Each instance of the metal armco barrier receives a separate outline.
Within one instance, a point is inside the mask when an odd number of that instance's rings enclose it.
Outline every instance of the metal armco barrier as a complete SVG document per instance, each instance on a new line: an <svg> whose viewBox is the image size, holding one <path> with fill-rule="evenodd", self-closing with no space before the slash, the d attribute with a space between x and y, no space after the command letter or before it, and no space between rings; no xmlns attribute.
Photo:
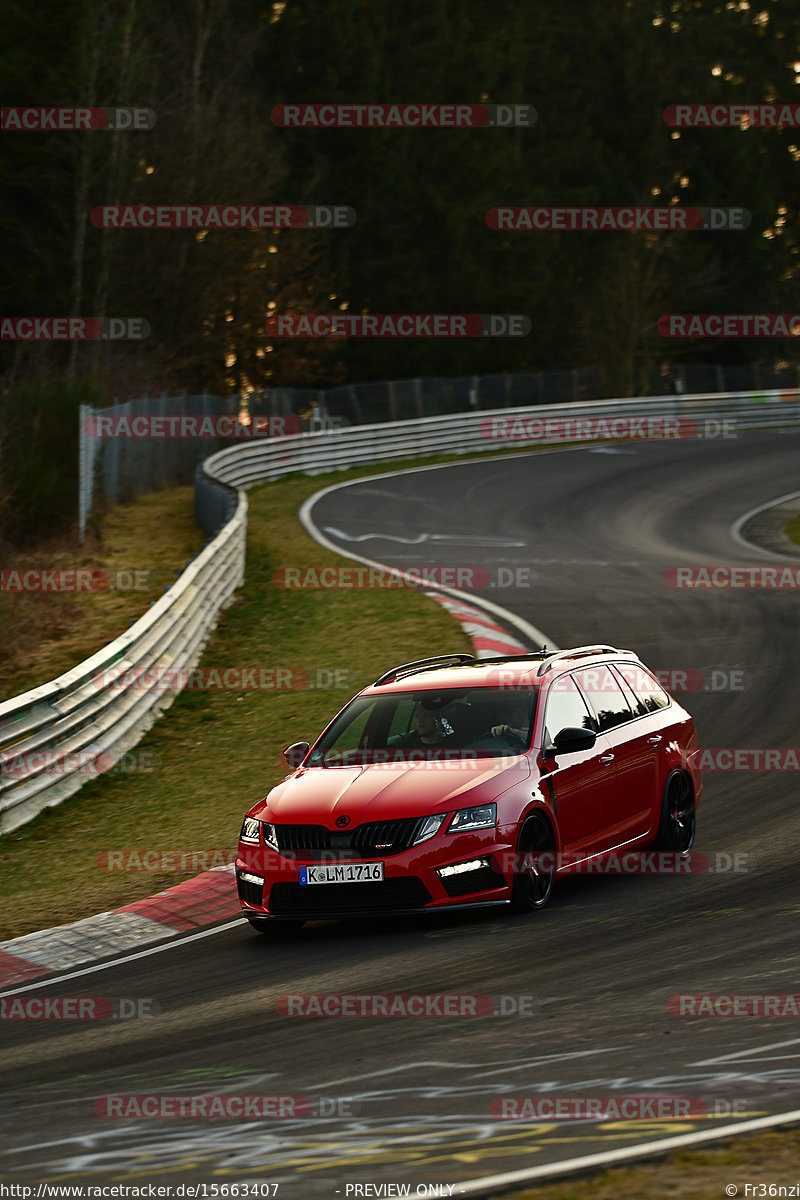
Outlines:
<svg viewBox="0 0 800 1200"><path fill-rule="evenodd" d="M457 454L622 437L648 437L647 421L660 423L669 436L721 438L751 429L800 426L800 392L795 390L628 399L462 413L247 442L221 450L206 459L198 476L198 512L210 534L232 505L233 514L161 599L120 638L57 679L0 704L0 833L10 831L73 794L89 779L106 770L140 739L178 692L97 686L96 676L110 669L189 668L196 664L217 617L243 579L247 504L243 491L227 500L220 484L239 489L294 473L316 474L358 465L442 454ZM640 433L629 421L644 418Z"/></svg>
<svg viewBox="0 0 800 1200"><path fill-rule="evenodd" d="M238 488L298 472L312 474L371 463L439 454L463 454L620 437L626 437L623 427L614 427L613 422L642 416L646 419L677 422L683 437L693 436L690 422L697 426L697 435L723 438L727 420L730 432L800 424L800 390L787 391L605 400L575 404L512 408L351 427L346 430L306 434L283 438L259 439L222 450L205 460L206 469L218 479ZM602 427L587 435L579 429L570 437L571 424L582 420L609 423L605 436ZM504 421L508 437L495 436L495 423Z"/></svg>
<svg viewBox="0 0 800 1200"><path fill-rule="evenodd" d="M195 666L221 609L230 602L243 577L247 507L245 493L233 494L234 514L157 602L121 636L64 675L0 704L0 833L9 832L75 793L84 783L108 770L136 743L174 699L178 691L115 686L106 675L159 668L177 671Z"/></svg>

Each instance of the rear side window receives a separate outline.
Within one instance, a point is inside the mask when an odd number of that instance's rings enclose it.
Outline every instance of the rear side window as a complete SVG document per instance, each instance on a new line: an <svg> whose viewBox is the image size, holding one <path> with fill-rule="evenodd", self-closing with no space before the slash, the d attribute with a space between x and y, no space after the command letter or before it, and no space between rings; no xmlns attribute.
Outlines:
<svg viewBox="0 0 800 1200"><path fill-rule="evenodd" d="M635 697L637 708L637 715L658 711L669 706L670 702L670 697L653 676L639 664L615 664L615 669L622 677Z"/></svg>
<svg viewBox="0 0 800 1200"><path fill-rule="evenodd" d="M580 687L586 697L591 710L596 715L600 731L604 732L632 719L634 714L617 678L613 674L607 665L599 665L574 672Z"/></svg>

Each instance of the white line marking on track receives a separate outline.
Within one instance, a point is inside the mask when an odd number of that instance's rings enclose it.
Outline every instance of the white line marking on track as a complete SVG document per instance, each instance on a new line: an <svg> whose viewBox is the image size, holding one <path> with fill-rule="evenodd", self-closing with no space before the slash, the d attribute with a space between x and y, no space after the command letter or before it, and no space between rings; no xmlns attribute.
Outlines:
<svg viewBox="0 0 800 1200"><path fill-rule="evenodd" d="M298 513L301 524L313 539L333 552L347 558L381 570L390 570L387 565L348 551L328 538L319 526L315 524L311 516L311 511L315 504L325 496L347 487L406 474L414 474L466 465L461 463L439 464L380 474L331 485L315 493L304 502ZM463 603L469 603L493 614L528 638L534 646L546 644L549 650L556 652L559 648L555 641L529 622L505 608L483 598L479 600L456 589L437 587L436 591L454 598ZM504 461L501 459L466 460L466 464L490 461ZM530 455L522 454L514 457L525 457Z"/></svg>
<svg viewBox="0 0 800 1200"><path fill-rule="evenodd" d="M348 534L334 527L325 527L323 532L350 542L359 542L376 539L411 545L420 544L427 541L437 541L455 544L491 546L524 547L527 542L500 538L486 538L467 535L452 535L424 533L411 537L406 537L379 532L356 535Z"/></svg>
<svg viewBox="0 0 800 1200"><path fill-rule="evenodd" d="M681 1135L619 1149L578 1157L560 1162L459 1182L456 1186L460 1195L489 1195L498 1188L584 1172L633 1160L656 1156L665 1156L675 1150L781 1125L800 1123L800 1109L785 1113L726 1125L716 1129Z"/></svg>
<svg viewBox="0 0 800 1200"><path fill-rule="evenodd" d="M800 492L792 492L784 495L749 510L737 519L730 528L730 534L733 539L749 551L754 551L770 558L791 562L792 560L790 555L767 550L757 544L750 541L744 537L741 531L745 524L753 517L766 510L777 506L789 500L800 497Z"/></svg>
<svg viewBox="0 0 800 1200"><path fill-rule="evenodd" d="M514 1069L528 1069L533 1065L546 1065L550 1063L568 1061L610 1053L630 1048L629 1046L614 1046L582 1051L571 1051L537 1056L525 1060L523 1064L518 1064L516 1060L504 1063L493 1070L484 1070L483 1063L440 1060L429 1060L405 1063L394 1067L386 1067L353 1076L346 1076L327 1080L324 1086L328 1088L375 1078L381 1078L423 1068L429 1069L466 1070L480 1071L482 1078L498 1073L502 1073L510 1067Z"/></svg>
<svg viewBox="0 0 800 1200"><path fill-rule="evenodd" d="M728 1054L695 1062L690 1065L694 1066L714 1065L727 1062L733 1062L772 1050L800 1044L800 1038L796 1038L786 1041L769 1044L747 1050L741 1050ZM787 1057L798 1057L795 1055L789 1056L775 1056L776 1058Z"/></svg>
<svg viewBox="0 0 800 1200"><path fill-rule="evenodd" d="M0 997L24 994L35 989L59 984L82 976L111 968L171 949L235 928L242 928L244 922L238 919L185 937L178 934L169 942L99 964L92 965L65 975L54 975L42 980L33 980L23 986L7 991L0 991Z"/></svg>

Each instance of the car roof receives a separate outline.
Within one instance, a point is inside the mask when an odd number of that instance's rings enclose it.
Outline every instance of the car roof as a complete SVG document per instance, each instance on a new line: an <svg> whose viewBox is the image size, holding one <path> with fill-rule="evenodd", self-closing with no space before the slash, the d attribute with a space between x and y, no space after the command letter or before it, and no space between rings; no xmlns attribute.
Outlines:
<svg viewBox="0 0 800 1200"><path fill-rule="evenodd" d="M567 669L577 664L585 666L615 658L638 662L635 652L604 645L593 645L557 651L544 651L480 659L464 654L453 654L401 664L387 671L362 691L366 693L408 692L410 686L415 690L473 687L502 688L522 684L535 687L545 682L549 673L557 667Z"/></svg>

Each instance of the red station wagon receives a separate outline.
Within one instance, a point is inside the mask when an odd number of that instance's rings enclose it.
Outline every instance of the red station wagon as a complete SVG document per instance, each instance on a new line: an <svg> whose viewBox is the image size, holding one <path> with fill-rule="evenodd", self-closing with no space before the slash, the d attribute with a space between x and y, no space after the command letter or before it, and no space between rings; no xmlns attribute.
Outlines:
<svg viewBox="0 0 800 1200"><path fill-rule="evenodd" d="M340 710L312 747L300 741L283 752L293 771L246 814L240 836L236 873L243 916L262 932L273 923L504 904L525 912L547 904L556 875L602 866L609 856L654 848L676 858L687 854L694 842L696 808L701 796L698 741L692 718L664 689L633 652L604 645L480 660L454 653L393 667Z"/></svg>

